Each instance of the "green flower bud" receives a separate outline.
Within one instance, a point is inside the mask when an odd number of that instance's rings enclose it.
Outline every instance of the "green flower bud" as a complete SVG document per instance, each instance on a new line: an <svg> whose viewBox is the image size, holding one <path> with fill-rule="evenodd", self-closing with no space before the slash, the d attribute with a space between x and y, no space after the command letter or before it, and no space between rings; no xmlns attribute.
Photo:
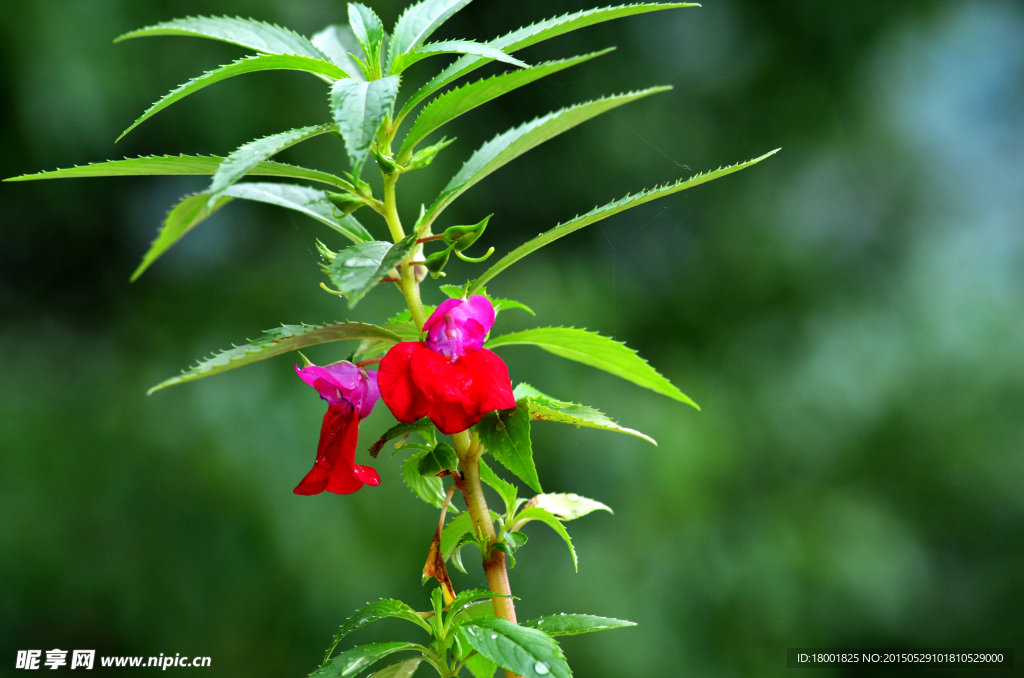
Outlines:
<svg viewBox="0 0 1024 678"><path fill-rule="evenodd" d="M347 216L366 204L362 198L348 193L328 192L326 194L331 203L346 216Z"/></svg>
<svg viewBox="0 0 1024 678"><path fill-rule="evenodd" d="M431 254L427 256L423 264L435 279L437 278L448 261L452 250L450 247L445 249Z"/></svg>
<svg viewBox="0 0 1024 678"><path fill-rule="evenodd" d="M474 244L483 233L492 215L489 215L480 222L471 226L456 226L450 227L444 231L443 240L457 251L461 252Z"/></svg>
<svg viewBox="0 0 1024 678"><path fill-rule="evenodd" d="M410 170L422 169L432 163L434 159L441 150L455 141L455 138L447 141L443 139L439 142L414 154L405 169Z"/></svg>

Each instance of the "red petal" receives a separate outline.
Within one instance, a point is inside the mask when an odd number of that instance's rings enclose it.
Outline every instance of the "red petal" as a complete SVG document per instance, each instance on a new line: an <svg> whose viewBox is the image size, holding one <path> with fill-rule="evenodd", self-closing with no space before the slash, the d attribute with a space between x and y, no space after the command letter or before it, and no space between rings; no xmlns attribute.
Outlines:
<svg viewBox="0 0 1024 678"><path fill-rule="evenodd" d="M348 405L330 406L324 417L316 460L313 468L293 491L297 494L308 495L317 494L325 490L340 494L348 494L356 491L366 484L379 485L379 475L370 467L355 465L354 458L357 444L359 419L357 410Z"/></svg>
<svg viewBox="0 0 1024 678"><path fill-rule="evenodd" d="M480 420L488 411L516 407L507 368L499 357L486 349L475 350L452 363L444 356L432 351L420 342L404 342L393 347L382 361L378 377L381 394L386 404L400 421L410 424L426 414L442 433L450 434L466 430Z"/></svg>

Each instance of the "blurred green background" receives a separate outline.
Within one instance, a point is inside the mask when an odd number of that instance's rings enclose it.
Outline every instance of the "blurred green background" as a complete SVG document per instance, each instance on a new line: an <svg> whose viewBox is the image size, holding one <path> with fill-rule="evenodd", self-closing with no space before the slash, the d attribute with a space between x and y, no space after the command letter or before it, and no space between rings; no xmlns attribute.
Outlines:
<svg viewBox="0 0 1024 678"><path fill-rule="evenodd" d="M608 93L667 83L675 90L616 110L546 144L473 189L446 214L443 227L495 213L485 240L500 253L567 218L630 192L783 147L782 153L755 168L603 222L541 251L493 281L490 291L530 304L539 314L502 313L496 332L550 323L586 327L627 342L704 407L701 413L601 373L524 346L504 350L514 381L601 408L660 441L656 448L634 438L549 424L535 425L536 458L545 490L579 492L615 508L569 525L581 558L578 575L556 535L536 527L511 577L521 619L567 610L632 619L637 628L564 640L564 648L579 677L783 674L787 646L1019 647L1024 627L1024 13L1017 2L708 0L706 6L627 19L571 34L516 54L532 62L618 45L618 52L538 82L466 116L449 128L459 139L430 169L402 179L403 215L412 219L483 140L539 113ZM353 313L319 289L315 237L341 248L341 237L298 215L268 206L235 203L191 234L133 285L126 282L171 204L206 184L203 178L136 178L0 184L0 673L9 673L17 649L94 648L102 655L211 655L210 676L300 676L310 672L339 622L367 599L397 596L425 609L428 591L418 580L437 513L414 498L400 480L401 455L376 461L383 483L350 496L297 497L291 491L313 461L323 405L292 373L293 355L147 397L144 390L203 355L282 323L383 319L401 307L397 294L380 288ZM180 82L243 54L229 45L187 38L158 38L111 45L116 34L187 14L238 14L288 25L308 34L345 17L341 0L24 0L0 5L0 176L149 153L226 153L252 138L328 119L323 84L307 75L279 72L238 77L186 99L113 144L145 107ZM582 0L476 1L444 27L438 36L488 39L540 18L591 6ZM282 160L346 170L340 141L320 137L282 155ZM363 426L362 449L394 420L380 406ZM409 632L386 623L351 638L365 643ZM316 361L341 359L347 347L337 343L309 352ZM484 582L475 557L457 588ZM388 24L398 16L398 3L373 1ZM476 269L450 266L448 281L461 281ZM437 58L414 69L412 79L427 77Z"/></svg>

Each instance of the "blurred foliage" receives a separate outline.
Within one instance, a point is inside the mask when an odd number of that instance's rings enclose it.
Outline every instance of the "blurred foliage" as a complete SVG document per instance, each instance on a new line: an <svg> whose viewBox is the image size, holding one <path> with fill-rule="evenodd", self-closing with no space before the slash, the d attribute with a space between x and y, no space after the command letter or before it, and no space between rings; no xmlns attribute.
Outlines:
<svg viewBox="0 0 1024 678"><path fill-rule="evenodd" d="M751 170L612 219L549 247L495 281L491 292L530 304L543 322L588 328L627 342L703 406L702 412L524 346L504 352L513 375L554 396L593 405L660 440L659 448L625 436L537 424L536 459L545 488L591 496L615 508L572 524L581 570L574 575L556 535L537 532L510 575L522 619L566 610L635 620L638 628L564 642L578 676L760 675L779 671L789 646L1010 646L1024 637L1024 492L1024 89L1024 13L1015 2L859 2L709 0L706 6L601 25L516 54L532 62L618 45L620 50L488 105L500 126L471 113L453 127L459 141L427 171L403 179L406 217L413 217L481 141L536 114L604 92L673 83L674 91L617 111L550 142L466 194L441 225L472 223L494 211L484 242L502 252L556 223L623 194L783 146L783 153ZM313 460L322 408L283 358L146 398L144 390L204 354L279 324L344 319L343 303L320 291L314 237L339 245L323 227L272 207L233 204L184 240L135 285L126 281L170 204L206 180L174 177L0 185L0 662L24 648L96 648L99 654L211 655L211 676L300 676L311 670L338 623L366 600L388 595L428 607L418 576L438 516L405 488L389 446L375 463L384 481L350 496L297 497L290 492ZM115 147L112 140L150 103L191 76L239 56L230 46L180 37L110 44L123 31L186 14L243 14L312 32L345 16L340 0L25 0L0 4L0 174L5 176L142 153L225 153L258 135L328 119L319 82L292 73L239 77L190 98L143 125ZM443 37L491 38L517 26L496 1L478 0L443 27ZM339 171L346 167L340 142L323 138L287 152L282 159ZM378 289L353 318L378 322L401 306L398 296ZM587 7L590 1L517 2L530 20ZM392 422L380 406L363 427L363 449ZM498 331L530 327L526 314L502 314ZM482 584L482 572L470 562L456 587ZM339 359L344 348L320 346L311 359ZM470 275L470 264L452 262L448 282ZM386 22L396 19L398 4L374 2Z"/></svg>

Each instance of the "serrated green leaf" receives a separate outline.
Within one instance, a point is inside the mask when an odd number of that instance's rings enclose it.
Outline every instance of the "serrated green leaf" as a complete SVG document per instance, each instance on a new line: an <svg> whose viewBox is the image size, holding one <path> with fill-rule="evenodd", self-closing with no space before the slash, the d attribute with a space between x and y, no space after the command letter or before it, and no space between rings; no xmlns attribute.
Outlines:
<svg viewBox="0 0 1024 678"><path fill-rule="evenodd" d="M499 75L472 83L446 92L429 103L420 113L404 140L398 156L403 157L432 132L465 113L506 93L557 72L607 53L610 49L568 59L539 64L528 68Z"/></svg>
<svg viewBox="0 0 1024 678"><path fill-rule="evenodd" d="M393 65L397 57L409 52L425 42L434 31L455 13L468 4L471 0L423 0L406 8L396 23L389 49L389 68Z"/></svg>
<svg viewBox="0 0 1024 678"><path fill-rule="evenodd" d="M115 42L141 37L165 35L181 35L210 38L249 48L268 54L293 54L325 60L325 55L304 37L288 29L262 22L234 17L206 17L200 16L168 21L124 34L115 39Z"/></svg>
<svg viewBox="0 0 1024 678"><path fill-rule="evenodd" d="M532 455L532 446L530 436L530 417L528 407L517 405L515 409L490 412L476 425L476 429L483 444L495 459L537 492L542 492Z"/></svg>
<svg viewBox="0 0 1024 678"><path fill-rule="evenodd" d="M446 470L450 471L457 470L458 466L458 458L453 448L446 443L441 442L425 453L418 463L417 472L424 477L434 477Z"/></svg>
<svg viewBox="0 0 1024 678"><path fill-rule="evenodd" d="M508 299L491 299L496 315L501 311L506 310L517 309L525 311L532 315L536 315L534 311L529 307L519 302Z"/></svg>
<svg viewBox="0 0 1024 678"><path fill-rule="evenodd" d="M217 156L150 156L94 163L83 166L25 175L3 180L11 182L70 178L136 176L207 175L214 175L224 158ZM348 191L352 190L352 185L345 180L330 173L271 161L263 161L251 169L248 174L252 176L271 176L310 180L330 185Z"/></svg>
<svg viewBox="0 0 1024 678"><path fill-rule="evenodd" d="M440 547L441 552L445 560L450 560L464 535L473 533L473 521L471 516L468 511L464 511L450 521L445 527L442 532Z"/></svg>
<svg viewBox="0 0 1024 678"><path fill-rule="evenodd" d="M349 3L348 8L349 25L357 41L362 49L367 63L372 65L373 62L380 63L380 51L384 33L381 20L373 10L366 6L358 3Z"/></svg>
<svg viewBox="0 0 1024 678"><path fill-rule="evenodd" d="M173 385L193 381L257 362L272 357L309 346L337 341L371 338L398 343L400 338L377 326L354 322L343 322L320 326L314 325L285 325L268 331L257 340L225 351L203 360L179 376L167 380L150 389L148 394Z"/></svg>
<svg viewBox="0 0 1024 678"><path fill-rule="evenodd" d="M334 131L338 128L333 124L326 124L295 129L269 136L246 143L226 157L212 178L209 190L208 206L212 206L228 188L240 180L252 169L269 158L286 149L311 138Z"/></svg>
<svg viewBox="0 0 1024 678"><path fill-rule="evenodd" d="M502 346L521 344L536 345L553 354L603 370L661 394L699 408L695 403L655 370L633 350L621 343L586 330L571 328L538 328L500 336L485 343L486 348L491 349Z"/></svg>
<svg viewBox="0 0 1024 678"><path fill-rule="evenodd" d="M527 255L548 244L575 231L636 206L697 186L749 167L777 153L779 148L757 158L709 172L698 174L688 179L625 197L590 211L541 234L520 246L496 262L470 286L470 294L488 282L496 275Z"/></svg>
<svg viewBox="0 0 1024 678"><path fill-rule="evenodd" d="M343 25L330 25L312 37L311 42L331 60L342 68L353 78L359 80L365 80L365 76L360 67L351 54L359 51L360 47L350 27Z"/></svg>
<svg viewBox="0 0 1024 678"><path fill-rule="evenodd" d="M373 622L389 618L399 618L413 623L430 633L431 629L430 625L425 621L408 605L402 601L390 599L382 599L369 604L358 610L344 622L334 636L322 662L322 666L326 664L337 645L349 634Z"/></svg>
<svg viewBox="0 0 1024 678"><path fill-rule="evenodd" d="M546 510L560 520L565 521L573 520L598 510L602 510L613 513L610 507L600 502L572 493L546 493L538 495L531 500L532 504Z"/></svg>
<svg viewBox="0 0 1024 678"><path fill-rule="evenodd" d="M445 624L450 625L457 626L464 622L479 617L475 615L465 615L464 613L476 603L484 599L491 599L497 597L510 597L505 595L482 589L467 589L458 594L451 604L445 616ZM493 606L488 606L491 607L493 615Z"/></svg>
<svg viewBox="0 0 1024 678"><path fill-rule="evenodd" d="M350 77L342 68L328 60L289 54L267 54L242 59L210 71L179 86L155 103L125 131L118 137L117 142L146 120L176 102L206 87L237 75L268 70L295 70L308 72L321 76L331 81Z"/></svg>
<svg viewBox="0 0 1024 678"><path fill-rule="evenodd" d="M443 489L443 484L441 478L426 478L420 475L418 468L420 462L428 453L424 451L412 455L403 463L402 472L403 478L407 486L419 497L428 504L441 508L444 502L446 495Z"/></svg>
<svg viewBox="0 0 1024 678"><path fill-rule="evenodd" d="M526 678L570 678L572 674L556 641L545 633L498 618L488 618L461 626L465 636L479 653L499 666Z"/></svg>
<svg viewBox="0 0 1024 678"><path fill-rule="evenodd" d="M432 429L433 425L427 417L423 418L410 424L400 423L387 430L369 449L369 453L371 457L376 458L380 451L387 442L393 439L405 436L415 432L422 432ZM433 438L433 434L429 437Z"/></svg>
<svg viewBox="0 0 1024 678"><path fill-rule="evenodd" d="M493 488L499 495L502 499L506 509L507 514L510 516L515 509L518 497L518 488L514 485L498 477L491 468L487 465L483 459L479 460L481 481Z"/></svg>
<svg viewBox="0 0 1024 678"><path fill-rule="evenodd" d="M338 125L346 146L350 161L355 166L360 165L366 157L379 127L393 106L398 90L400 80L398 76L389 76L381 79L364 82L353 80L340 80L334 84L331 94L331 107L333 116Z"/></svg>
<svg viewBox="0 0 1024 678"><path fill-rule="evenodd" d="M411 658L391 665L380 671L373 674L369 678L410 678L416 671L419 665L424 660L421 658Z"/></svg>
<svg viewBox="0 0 1024 678"><path fill-rule="evenodd" d="M441 285L437 288L443 293L450 298L457 299L463 298L465 288L461 286L449 285Z"/></svg>
<svg viewBox="0 0 1024 678"><path fill-rule="evenodd" d="M329 275L337 290L345 294L350 309L371 289L409 254L416 245L416 233L412 234L395 244L379 241L358 244L340 251L330 266Z"/></svg>
<svg viewBox="0 0 1024 678"><path fill-rule="evenodd" d="M596 409L581 405L557 400L538 391L528 384L521 383L514 389L513 394L517 401L525 401L529 408L531 417L536 420L548 421L623 433L638 437L657 445L654 439L638 431L621 426Z"/></svg>
<svg viewBox="0 0 1024 678"><path fill-rule="evenodd" d="M386 328L402 337L404 341L419 341L421 338L421 332L413 322L409 321L402 322L389 322L385 324ZM375 357L387 351L391 346L370 340L362 343L356 354L359 359L363 359ZM431 311L427 311L428 315Z"/></svg>
<svg viewBox="0 0 1024 678"><path fill-rule="evenodd" d="M369 644L356 647L341 653L319 668L311 674L309 678L351 678L381 659L392 654L403 651L416 651L426 654L426 648L416 644L399 642Z"/></svg>
<svg viewBox="0 0 1024 678"><path fill-rule="evenodd" d="M648 3L589 9L537 22L490 41L487 44L509 54L542 41L588 26L623 17L668 9L700 6L695 3ZM472 56L467 56L459 59L421 87L403 107L397 119L402 119L417 105L435 92L450 84L459 78L491 62L491 59Z"/></svg>
<svg viewBox="0 0 1024 678"><path fill-rule="evenodd" d="M307 187L288 184L270 183L242 183L229 187L212 208L208 208L209 193L203 193L185 197L170 211L157 237L130 279L134 282L155 261L186 234L232 200L236 198L276 205L297 211L316 219L356 242L372 241L372 237L354 216L336 218L334 209L325 192Z"/></svg>
<svg viewBox="0 0 1024 678"><path fill-rule="evenodd" d="M584 633L636 626L635 622L589 615L571 614L562 614L543 617L521 623L525 627L535 628L550 636L557 636L578 635Z"/></svg>
<svg viewBox="0 0 1024 678"><path fill-rule="evenodd" d="M569 548L573 562L574 567L578 572L578 563L577 556L570 537L564 526L555 516L545 509L537 506L526 506L517 516L513 530L517 530L527 523L536 520L540 521L552 528L555 532L561 536Z"/></svg>
<svg viewBox="0 0 1024 678"><path fill-rule="evenodd" d="M615 108L659 92L667 91L671 87L655 87L640 91L612 96L558 110L500 134L477 150L449 182L435 201L426 211L425 223L431 223L441 211L468 189L499 168L540 144L596 116Z"/></svg>
<svg viewBox="0 0 1024 678"><path fill-rule="evenodd" d="M468 54L480 56L517 66L521 68L527 68L528 64L505 54L501 50L470 40L451 40L425 44L397 57L391 66L390 72L397 74L402 72L414 63L429 57L442 54Z"/></svg>
<svg viewBox="0 0 1024 678"><path fill-rule="evenodd" d="M470 671L475 678L493 678L497 669L497 665L482 655L476 654L467 659L465 665Z"/></svg>

